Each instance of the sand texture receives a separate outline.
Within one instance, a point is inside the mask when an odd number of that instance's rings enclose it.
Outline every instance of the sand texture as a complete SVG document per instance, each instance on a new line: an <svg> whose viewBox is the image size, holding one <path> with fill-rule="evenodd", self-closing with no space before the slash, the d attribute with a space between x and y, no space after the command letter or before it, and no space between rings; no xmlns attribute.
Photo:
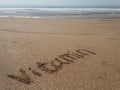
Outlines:
<svg viewBox="0 0 120 90"><path fill-rule="evenodd" d="M0 90L120 90L120 20L61 20L51 20L29 19L20 19L4 18L0 18Z"/></svg>

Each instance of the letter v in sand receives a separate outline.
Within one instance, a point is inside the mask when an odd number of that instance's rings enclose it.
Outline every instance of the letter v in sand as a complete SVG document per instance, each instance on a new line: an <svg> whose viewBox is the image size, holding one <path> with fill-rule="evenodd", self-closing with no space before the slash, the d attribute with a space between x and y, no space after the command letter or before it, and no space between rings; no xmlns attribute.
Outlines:
<svg viewBox="0 0 120 90"><path fill-rule="evenodd" d="M21 71L19 71L22 76L14 75L7 75L8 77L14 80L16 80L22 83L29 84L33 83L33 82L30 77L26 72L25 70L21 69L19 70Z"/></svg>

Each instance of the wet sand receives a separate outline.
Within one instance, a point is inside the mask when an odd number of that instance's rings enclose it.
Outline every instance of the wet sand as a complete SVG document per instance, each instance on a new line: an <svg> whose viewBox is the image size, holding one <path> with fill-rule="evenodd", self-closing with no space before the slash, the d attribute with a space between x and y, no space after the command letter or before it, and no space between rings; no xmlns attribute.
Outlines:
<svg viewBox="0 0 120 90"><path fill-rule="evenodd" d="M120 88L120 20L71 20L65 20L61 19L57 20L51 20L29 19L24 19L0 18L0 90L119 90Z"/></svg>

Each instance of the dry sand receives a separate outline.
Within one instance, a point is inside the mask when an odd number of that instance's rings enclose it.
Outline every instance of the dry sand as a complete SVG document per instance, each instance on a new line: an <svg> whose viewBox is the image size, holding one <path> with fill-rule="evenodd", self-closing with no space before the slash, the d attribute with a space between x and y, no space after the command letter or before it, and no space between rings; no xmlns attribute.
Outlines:
<svg viewBox="0 0 120 90"><path fill-rule="evenodd" d="M120 20L51 20L29 19L20 19L4 18L0 18L0 90L120 90ZM96 53L95 55L90 54L82 58L77 58L77 60L73 60L75 63L65 64L58 72L50 74L43 71L38 68L36 62L44 63L45 62L50 62L57 58L61 55L65 54L67 51L74 52L79 49L84 49L89 50ZM30 83L23 83L18 79L7 77L11 75L18 76L18 77L28 79L34 81Z"/></svg>

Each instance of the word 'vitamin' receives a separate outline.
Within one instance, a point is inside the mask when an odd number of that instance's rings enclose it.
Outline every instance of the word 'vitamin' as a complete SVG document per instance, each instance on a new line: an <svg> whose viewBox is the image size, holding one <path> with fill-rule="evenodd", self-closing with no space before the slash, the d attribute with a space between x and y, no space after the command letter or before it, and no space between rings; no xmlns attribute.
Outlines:
<svg viewBox="0 0 120 90"><path fill-rule="evenodd" d="M45 62L41 63L42 62L36 62L36 64L37 68L44 72L49 74L53 74L57 72L63 68L63 66L73 63L74 63L75 60L84 58L89 56L90 55L96 55L96 54L95 52L84 49L79 49L74 52L67 51L67 53L63 53L65 54L59 56L53 60L49 62ZM8 76L7 74L8 77L14 80L16 80L22 83L26 84L30 84L34 82L31 78L31 77L25 70L20 68L19 73L20 71L21 76L9 74ZM35 76L41 77L42 75L43 74L39 71L33 70L32 68L28 68L28 72L29 71Z"/></svg>

